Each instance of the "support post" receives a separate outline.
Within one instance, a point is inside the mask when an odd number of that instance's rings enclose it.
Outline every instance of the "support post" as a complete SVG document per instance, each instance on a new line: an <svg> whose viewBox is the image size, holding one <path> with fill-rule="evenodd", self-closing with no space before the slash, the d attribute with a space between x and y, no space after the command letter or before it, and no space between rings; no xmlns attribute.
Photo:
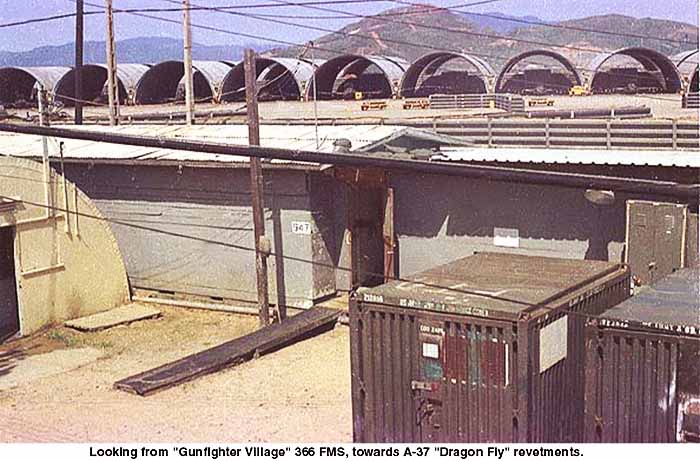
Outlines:
<svg viewBox="0 0 700 461"><path fill-rule="evenodd" d="M47 218L53 217L53 207L51 189L51 174L49 153L48 144L48 139L46 136L42 136L42 144L43 148L42 153L43 180L44 184L45 213ZM39 121L41 126L50 126L50 116L48 106L47 90L42 86L40 86L37 95L38 99Z"/></svg>
<svg viewBox="0 0 700 461"><path fill-rule="evenodd" d="M190 0L183 0L183 25L184 47L184 67L185 85L186 119L187 126L195 124L195 106L194 95L193 76L192 53L192 42L190 16Z"/></svg>
<svg viewBox="0 0 700 461"><path fill-rule="evenodd" d="M84 28L84 0L76 0L76 27L75 50L75 80L74 93L75 97L74 104L74 123L80 126L83 122L83 85L82 70L83 66Z"/></svg>
<svg viewBox="0 0 700 461"><path fill-rule="evenodd" d="M264 187L261 160L256 157L250 157L251 191L254 224L256 271L257 293L260 323L262 327L270 324L269 307L267 257L269 250L265 237L264 206ZM244 66L246 90L246 101L249 138L249 146L260 146L259 123L255 62L255 54L253 50L246 48L244 58Z"/></svg>
<svg viewBox="0 0 700 461"><path fill-rule="evenodd" d="M113 18L113 4L112 0L106 0L106 50L108 73L108 79L107 83L108 87L109 113L110 125L115 126L119 124L119 105L117 79L116 72L117 72L116 63L116 55Z"/></svg>

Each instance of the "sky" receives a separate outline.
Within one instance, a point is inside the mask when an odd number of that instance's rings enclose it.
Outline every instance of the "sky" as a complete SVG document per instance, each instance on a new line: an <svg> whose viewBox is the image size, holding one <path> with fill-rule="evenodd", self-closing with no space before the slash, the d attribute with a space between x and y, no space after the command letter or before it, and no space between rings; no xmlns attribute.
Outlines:
<svg viewBox="0 0 700 461"><path fill-rule="evenodd" d="M614 13L640 17L652 17L698 24L698 0L494 0L488 4L461 8L460 11L487 12L500 12L516 16L534 16L551 21ZM192 29L194 42L213 45L248 44L269 39L299 43L310 40L326 33L318 30L269 22L271 18L259 19L217 12L192 11L192 23L224 29L241 35ZM40 46L64 44L74 41L74 19L70 18L50 22L12 27L0 27L0 51L22 51ZM28 19L73 12L75 8L74 0L0 0L0 25ZM273 14L299 16L303 18L278 18L278 20L335 30L349 23L357 21L357 17L344 19L336 18L340 14L297 6L280 6L282 7L236 10L246 14L268 15ZM115 20L116 40L146 36L181 37L181 28L176 24L170 24L126 14L117 14ZM375 1L360 4L328 5L324 7L356 14L371 14L402 5L395 1ZM180 2L169 0L114 0L114 8L162 8L177 7ZM258 5L277 3L282 4L301 0L191 0L193 5L206 6ZM104 15L86 16L85 40L104 40ZM445 7L465 5L469 0L428 0L423 2ZM104 5L104 0L86 0L86 11L101 10L87 4ZM182 13L152 13L179 21ZM267 41L271 47L282 44Z"/></svg>

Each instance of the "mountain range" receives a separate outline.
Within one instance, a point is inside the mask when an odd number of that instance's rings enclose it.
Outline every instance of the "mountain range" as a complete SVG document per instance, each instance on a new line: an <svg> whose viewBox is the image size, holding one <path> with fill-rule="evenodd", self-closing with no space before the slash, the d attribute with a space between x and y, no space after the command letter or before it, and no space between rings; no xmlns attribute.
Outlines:
<svg viewBox="0 0 700 461"><path fill-rule="evenodd" d="M314 57L326 59L340 53L371 54L399 57L411 62L430 51L454 51L482 57L497 70L511 57L524 51L539 48L549 49L563 54L582 69L600 52L632 46L642 46L655 49L668 56L672 56L682 51L698 48L698 27L687 23L649 18L637 18L621 15L603 15L558 22L548 22L533 16L518 17L497 13L466 13L428 5L389 9L347 25L335 33L330 33L315 39ZM117 42L117 54L119 62L153 63L171 59L182 59L182 41L176 38L142 37ZM0 66L72 66L74 59L74 44L41 47L25 52L0 52ZM193 56L195 60L241 61L244 48L251 47L275 56L300 56L305 52L302 46L268 50L258 43L251 45L211 46L196 42L193 46ZM105 62L105 42L85 42L85 62Z"/></svg>
<svg viewBox="0 0 700 461"><path fill-rule="evenodd" d="M183 48L182 40L174 38L152 37L140 37L116 42L116 51L119 62L142 63L155 63L171 59L182 60ZM39 47L25 52L0 52L0 66L72 66L74 62L74 43L69 43L64 45ZM193 42L193 56L195 60L242 61L243 51L250 45L211 46ZM84 62L89 63L106 63L106 49L105 42L90 41L84 43ZM252 47L261 50L260 44Z"/></svg>
<svg viewBox="0 0 700 461"><path fill-rule="evenodd" d="M599 53L633 46L642 46L654 49L668 56L672 56L682 51L698 48L698 27L687 23L649 18L640 19L622 15L604 15L551 23L532 17L514 17L496 13L488 14L462 13L429 5L416 7L398 8L365 18L344 27L338 32L325 35L315 40L315 55L326 59L338 53L371 54L400 57L410 62L427 53L435 51L449 51L472 54L483 58L497 70L511 57L524 51L535 49L549 49L564 55L582 69ZM303 52L302 46L272 50L272 54L284 56L296 56Z"/></svg>

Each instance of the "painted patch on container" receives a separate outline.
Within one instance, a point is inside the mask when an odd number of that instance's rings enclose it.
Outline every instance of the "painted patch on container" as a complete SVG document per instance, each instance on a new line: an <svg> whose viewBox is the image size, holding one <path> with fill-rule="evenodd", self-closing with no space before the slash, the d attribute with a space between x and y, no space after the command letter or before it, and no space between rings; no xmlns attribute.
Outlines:
<svg viewBox="0 0 700 461"><path fill-rule="evenodd" d="M423 367L423 375L424 379L439 380L443 378L443 369L441 363L433 360L429 360L424 362Z"/></svg>
<svg viewBox="0 0 700 461"><path fill-rule="evenodd" d="M563 359L567 357L568 321L568 316L565 316L540 329L540 373L545 371Z"/></svg>
<svg viewBox="0 0 700 461"><path fill-rule="evenodd" d="M311 223L298 221L293 221L291 225L292 225L292 233L296 234L307 235L311 235L312 233Z"/></svg>
<svg viewBox="0 0 700 461"><path fill-rule="evenodd" d="M439 348L438 344L430 343L425 343L425 341L422 345L422 353L423 357L435 359L439 359Z"/></svg>
<svg viewBox="0 0 700 461"><path fill-rule="evenodd" d="M496 227L494 230L494 237L493 244L496 246L514 248L520 248L519 229L501 228Z"/></svg>

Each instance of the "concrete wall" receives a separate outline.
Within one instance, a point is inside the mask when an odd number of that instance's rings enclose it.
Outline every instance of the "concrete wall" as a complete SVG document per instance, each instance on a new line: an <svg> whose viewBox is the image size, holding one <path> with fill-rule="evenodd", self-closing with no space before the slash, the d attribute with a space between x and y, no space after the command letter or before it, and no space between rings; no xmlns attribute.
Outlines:
<svg viewBox="0 0 700 461"><path fill-rule="evenodd" d="M632 199L670 201L662 197L617 194L616 202L610 207L598 207L584 199L583 190L548 186L515 184L453 177L406 174L392 174L390 184L396 192L396 228L399 244L399 272L404 276L481 251L513 252L533 255L582 259L623 261L626 227L625 200ZM518 230L518 248L497 245L494 239L495 228ZM697 214L697 202L690 206Z"/></svg>
<svg viewBox="0 0 700 461"><path fill-rule="evenodd" d="M130 281L134 287L195 296L249 302L256 300L253 224L251 207L249 170L245 168L183 168L159 166L88 165L74 164L67 169L68 176L79 184L107 216L130 225L112 224L113 229L125 258ZM271 302L300 307L310 307L313 300L335 292L333 263L326 242L329 237L328 203L313 205L309 192L311 181L305 170L265 170L265 210L266 233L272 244L273 255L268 259L270 294ZM326 269L314 268L313 261L329 265Z"/></svg>
<svg viewBox="0 0 700 461"><path fill-rule="evenodd" d="M0 212L0 227L10 226L15 228L15 269L18 285L20 333L26 336L50 324L99 312L119 306L129 301L129 290L124 263L111 230L103 220L76 216L75 211L85 215L101 217L100 213L87 196L68 182L68 210L72 212L67 230L64 212L47 217L45 208L33 204L45 204L42 165L32 161L0 156L0 195L12 197L20 201L14 211ZM53 203L61 209L66 209L61 178L54 171L51 192Z"/></svg>

